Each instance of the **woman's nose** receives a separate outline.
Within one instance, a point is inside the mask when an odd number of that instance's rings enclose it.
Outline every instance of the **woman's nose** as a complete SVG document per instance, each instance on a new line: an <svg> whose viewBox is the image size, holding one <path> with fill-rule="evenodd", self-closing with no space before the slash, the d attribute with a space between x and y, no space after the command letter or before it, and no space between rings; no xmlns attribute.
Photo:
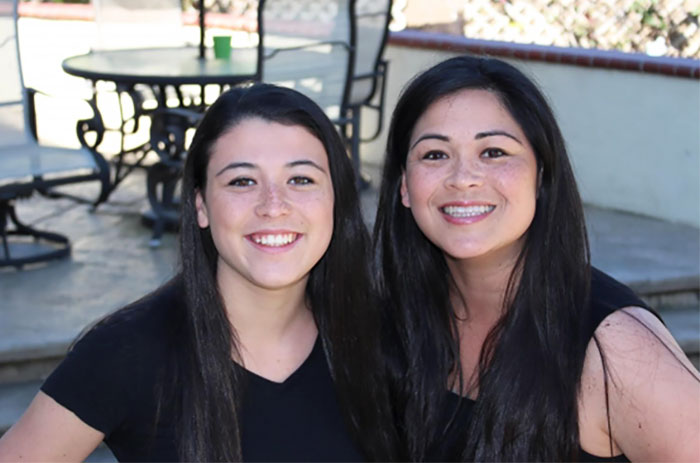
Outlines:
<svg viewBox="0 0 700 463"><path fill-rule="evenodd" d="M259 216L275 217L287 214L290 210L290 206L282 188L274 184L267 184L262 190L255 211Z"/></svg>
<svg viewBox="0 0 700 463"><path fill-rule="evenodd" d="M484 179L484 175L483 166L480 165L479 160L469 159L457 159L454 163L451 171L446 180L447 186L458 189L464 189L481 185Z"/></svg>

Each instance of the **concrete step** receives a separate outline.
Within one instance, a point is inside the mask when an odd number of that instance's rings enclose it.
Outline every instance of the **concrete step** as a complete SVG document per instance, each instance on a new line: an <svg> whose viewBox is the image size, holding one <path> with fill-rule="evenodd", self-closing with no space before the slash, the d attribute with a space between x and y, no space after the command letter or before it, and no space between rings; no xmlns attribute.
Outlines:
<svg viewBox="0 0 700 463"><path fill-rule="evenodd" d="M6 432L8 428L18 420L31 401L38 391L41 385L41 381L31 381L18 383L0 384L0 434Z"/></svg>
<svg viewBox="0 0 700 463"><path fill-rule="evenodd" d="M73 339L66 338L63 342L57 341L50 343L32 343L28 340L27 345L10 349L0 349L0 384L7 383L15 383L36 380L43 380L53 371L63 358L68 350Z"/></svg>
<svg viewBox="0 0 700 463"><path fill-rule="evenodd" d="M591 260L594 265L630 287L654 307L662 310L666 307L698 306L700 299L700 230L692 226L672 223L628 213L587 206L585 210L591 253Z"/></svg>
<svg viewBox="0 0 700 463"><path fill-rule="evenodd" d="M679 308L662 310L660 313L667 327L683 350L694 365L696 369L700 370L700 310L696 307L681 307Z"/></svg>

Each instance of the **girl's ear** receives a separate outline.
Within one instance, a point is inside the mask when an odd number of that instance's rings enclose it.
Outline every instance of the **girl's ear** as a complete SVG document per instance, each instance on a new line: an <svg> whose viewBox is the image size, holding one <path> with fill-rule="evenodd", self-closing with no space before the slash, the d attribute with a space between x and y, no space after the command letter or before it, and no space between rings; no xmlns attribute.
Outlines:
<svg viewBox="0 0 700 463"><path fill-rule="evenodd" d="M208 213L204 199L200 191L196 191L195 202L197 214L197 221L200 228L207 228L209 225Z"/></svg>
<svg viewBox="0 0 700 463"><path fill-rule="evenodd" d="M404 171L402 174L400 187L401 201L403 205L407 208L410 208L410 200L406 184L406 175Z"/></svg>

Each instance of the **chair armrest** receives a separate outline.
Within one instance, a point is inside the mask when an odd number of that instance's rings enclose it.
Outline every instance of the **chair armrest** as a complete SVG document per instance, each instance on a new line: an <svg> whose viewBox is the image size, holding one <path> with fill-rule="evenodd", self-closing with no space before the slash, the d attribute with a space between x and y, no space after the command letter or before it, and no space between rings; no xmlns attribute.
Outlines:
<svg viewBox="0 0 700 463"><path fill-rule="evenodd" d="M101 142L103 138L105 129L101 115L94 101L75 97L56 96L34 88L25 87L28 116L28 129L33 138L38 142L40 138L40 130L37 114L37 97L41 96L54 101L62 101L69 105L79 104L85 108L89 108L89 116L82 118L78 117L76 127L76 136L81 145L93 151ZM95 132L94 140L88 140L85 134Z"/></svg>

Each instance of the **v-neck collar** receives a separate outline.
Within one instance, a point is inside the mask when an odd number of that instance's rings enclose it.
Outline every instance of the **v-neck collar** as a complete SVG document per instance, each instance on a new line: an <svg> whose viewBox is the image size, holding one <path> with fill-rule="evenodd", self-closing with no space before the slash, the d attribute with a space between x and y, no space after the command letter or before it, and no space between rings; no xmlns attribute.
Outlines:
<svg viewBox="0 0 700 463"><path fill-rule="evenodd" d="M268 387L281 388L287 387L291 384L295 383L299 377L303 377L304 373L318 356L323 357L321 337L317 335L316 339L311 351L304 361L286 378L283 381L279 382L271 380L249 370L239 364L235 363L235 367L242 369L250 380L254 382Z"/></svg>

